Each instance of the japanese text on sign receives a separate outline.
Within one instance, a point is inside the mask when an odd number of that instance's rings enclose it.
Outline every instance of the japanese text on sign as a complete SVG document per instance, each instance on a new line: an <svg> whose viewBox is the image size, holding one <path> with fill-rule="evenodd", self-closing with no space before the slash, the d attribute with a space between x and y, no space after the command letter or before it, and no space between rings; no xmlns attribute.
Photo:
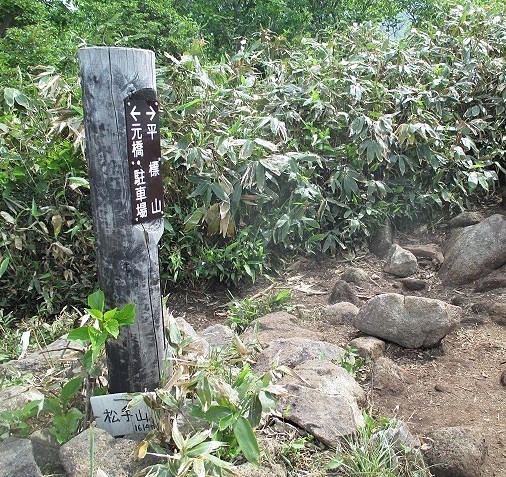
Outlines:
<svg viewBox="0 0 506 477"><path fill-rule="evenodd" d="M108 432L113 436L125 435L135 433L144 434L155 428L151 410L142 402L131 408L127 407L131 399L126 393L119 393L102 396L91 397L91 404L97 427Z"/></svg>
<svg viewBox="0 0 506 477"><path fill-rule="evenodd" d="M163 186L161 174L161 153L159 127L158 102L153 100L125 99L125 111L127 127L127 140L131 194L132 222L136 224L146 222L163 216Z"/></svg>

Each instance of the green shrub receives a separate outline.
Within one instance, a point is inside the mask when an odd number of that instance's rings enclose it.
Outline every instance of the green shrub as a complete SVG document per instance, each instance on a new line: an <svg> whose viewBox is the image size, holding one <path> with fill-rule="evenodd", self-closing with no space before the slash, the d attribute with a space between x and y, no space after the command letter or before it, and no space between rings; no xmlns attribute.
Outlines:
<svg viewBox="0 0 506 477"><path fill-rule="evenodd" d="M331 475L347 477L354 477L360 475L365 475L373 477L428 477L432 475L424 464L421 454L417 449L408 447L402 443L394 442L388 436L387 429L395 429L399 425L396 421L383 418L377 421L365 414L365 426L359 430L355 436L345 439L336 451L336 455L332 457L327 467L331 471Z"/></svg>
<svg viewBox="0 0 506 477"><path fill-rule="evenodd" d="M479 8L458 6L424 29L413 29L400 41L389 39L373 25L353 26L345 33L329 37L323 42L303 38L296 47L287 48L277 40L258 40L245 44L235 56L219 64L202 65L196 56L174 57L162 76L171 87L165 89L168 105L164 124L171 132L165 150L167 172L180 178L176 185L182 190L191 190L192 209L185 228L229 235L245 226L263 240L266 247L276 246L286 250L331 251L359 246L373 229L388 219L429 219L451 209L462 209L493 192L504 169L501 163L504 152L502 121L505 106L504 41L504 19Z"/></svg>

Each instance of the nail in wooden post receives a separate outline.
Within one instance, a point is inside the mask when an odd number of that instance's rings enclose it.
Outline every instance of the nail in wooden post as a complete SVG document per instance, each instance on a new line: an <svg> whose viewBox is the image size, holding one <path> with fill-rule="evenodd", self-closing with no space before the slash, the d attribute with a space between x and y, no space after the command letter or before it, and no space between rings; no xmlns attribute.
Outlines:
<svg viewBox="0 0 506 477"><path fill-rule="evenodd" d="M123 328L118 338L107 343L107 356L109 375L109 393L153 390L159 386L165 353L159 271L158 246L163 230L160 190L152 191L149 186L161 188L160 167L159 149L154 55L151 51L127 48L92 47L79 49L79 58L81 73L86 141L86 153L91 194L99 286L104 291L108 307L121 307L129 302L135 304L136 316L134 325Z"/></svg>

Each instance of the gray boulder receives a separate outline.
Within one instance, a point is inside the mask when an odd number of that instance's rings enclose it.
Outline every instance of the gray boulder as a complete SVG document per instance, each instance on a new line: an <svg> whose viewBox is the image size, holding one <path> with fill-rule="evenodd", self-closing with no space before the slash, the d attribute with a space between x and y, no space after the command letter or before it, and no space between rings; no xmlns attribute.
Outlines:
<svg viewBox="0 0 506 477"><path fill-rule="evenodd" d="M398 294L390 293L375 296L362 306L352 323L359 330L367 334L391 341L407 348L431 347L436 345L449 333L453 331L460 322L461 308L438 300L423 297L405 296Z"/></svg>
<svg viewBox="0 0 506 477"><path fill-rule="evenodd" d="M25 374L42 375L50 368L63 368L65 364L71 363L76 364L83 354L78 350L84 351L84 347L68 341L65 335L48 345L44 352L36 352L28 353L24 358L10 361L0 365L0 373L8 377L18 377Z"/></svg>
<svg viewBox="0 0 506 477"><path fill-rule="evenodd" d="M424 454L425 460L431 471L434 477L480 477L482 474L482 467L487 451L485 440L477 430L470 427L450 427L439 429L429 435L431 446Z"/></svg>
<svg viewBox="0 0 506 477"><path fill-rule="evenodd" d="M19 386L12 386L0 389L0 411L11 411L21 409L30 402L35 401L44 400L44 395L36 389L29 386Z"/></svg>
<svg viewBox="0 0 506 477"><path fill-rule="evenodd" d="M344 324L351 323L352 319L358 314L359 308L355 305L351 303L347 302L340 302L334 304L328 305L321 310L321 321L322 321L331 325L339 325Z"/></svg>
<svg viewBox="0 0 506 477"><path fill-rule="evenodd" d="M484 218L480 212L470 211L464 211L451 219L448 223L448 228L458 228L465 227L477 224L481 222Z"/></svg>
<svg viewBox="0 0 506 477"><path fill-rule="evenodd" d="M353 349L355 349L360 357L370 359L374 361L384 355L386 346L384 341L372 336L365 336L356 338L349 342L348 346Z"/></svg>
<svg viewBox="0 0 506 477"><path fill-rule="evenodd" d="M316 359L339 360L340 356L346 353L344 349L334 344L301 337L295 337L291 338L283 338L272 341L260 354L254 367L254 371L267 371L275 360L280 365L284 365L293 368L306 361Z"/></svg>
<svg viewBox="0 0 506 477"><path fill-rule="evenodd" d="M0 477L42 477L42 474L34 459L32 449L32 443L27 439L20 439L12 437L0 443Z"/></svg>
<svg viewBox="0 0 506 477"><path fill-rule="evenodd" d="M452 240L445 252L445 260L439 271L439 275L444 285L461 285L471 282L487 275L496 269L506 264L506 216L496 214L477 224L463 229L457 237Z"/></svg>
<svg viewBox="0 0 506 477"><path fill-rule="evenodd" d="M427 288L427 282L423 280L414 278L402 278L400 281L404 287L406 289L410 291L419 291L423 290Z"/></svg>
<svg viewBox="0 0 506 477"><path fill-rule="evenodd" d="M220 324L216 324L208 327L199 333L212 347L216 347L223 348L229 346L232 342L234 338L234 334L232 330L228 327L224 325Z"/></svg>
<svg viewBox="0 0 506 477"><path fill-rule="evenodd" d="M474 289L475 292L480 293L501 288L506 288L506 267L502 267L501 269L494 271L488 275L476 281Z"/></svg>
<svg viewBox="0 0 506 477"><path fill-rule="evenodd" d="M281 381L290 394L288 398L284 398L278 402L278 407L284 418L309 432L326 445L336 446L341 437L354 434L364 423L359 404L365 403L365 393L352 376L339 366L330 362L321 360L312 360L303 363L294 369L301 379L286 375Z"/></svg>
<svg viewBox="0 0 506 477"><path fill-rule="evenodd" d="M350 267L341 275L341 279L349 283L353 283L356 285L362 285L365 283L369 283L370 281L368 273L364 270L358 267Z"/></svg>
<svg viewBox="0 0 506 477"><path fill-rule="evenodd" d="M428 259L436 265L441 265L444 261L444 256L439 247L435 244L422 244L418 245L403 246L403 248L408 251L412 253L417 259L426 260Z"/></svg>
<svg viewBox="0 0 506 477"><path fill-rule="evenodd" d="M386 258L386 262L383 270L388 273L397 277L408 277L412 275L416 272L418 264L417 260L414 254L404 249L400 246L396 244L393 244L390 249Z"/></svg>
<svg viewBox="0 0 506 477"><path fill-rule="evenodd" d="M329 303L332 304L343 302L353 303L356 306L360 306L360 301L354 288L347 282L343 280L339 279L334 285L329 299Z"/></svg>
<svg viewBox="0 0 506 477"><path fill-rule="evenodd" d="M42 429L34 432L30 435L30 439L33 449L33 456L38 466L45 475L50 474L62 474L63 470L59 458L59 453L60 445L54 436L50 433L49 429Z"/></svg>
<svg viewBox="0 0 506 477"><path fill-rule="evenodd" d="M153 459L147 458L141 461L136 461L134 455L138 442L134 440L125 438L114 438L105 431L97 428L93 428L94 446L94 469L100 469L110 476L119 477L129 477L146 467L154 463ZM90 429L88 429L72 439L60 448L60 460L68 477L89 477L90 473Z"/></svg>
<svg viewBox="0 0 506 477"><path fill-rule="evenodd" d="M285 338L296 337L300 336L312 339L319 340L323 338L323 334L306 329L301 326L295 316L283 311L279 311L265 315L252 323L245 332L242 337L244 342L248 342L255 341L264 346L281 337Z"/></svg>
<svg viewBox="0 0 506 477"><path fill-rule="evenodd" d="M410 378L402 368L394 363L391 359L384 357L379 357L374 363L372 370L372 378L371 380L373 388L379 395L401 395L405 393L407 384L409 384Z"/></svg>
<svg viewBox="0 0 506 477"><path fill-rule="evenodd" d="M419 439L411 433L406 423L402 421L393 421L391 427L377 432L372 436L371 440L376 441L374 440L382 439L388 443L390 447L394 449L397 452L407 449L414 450L419 448L421 444Z"/></svg>

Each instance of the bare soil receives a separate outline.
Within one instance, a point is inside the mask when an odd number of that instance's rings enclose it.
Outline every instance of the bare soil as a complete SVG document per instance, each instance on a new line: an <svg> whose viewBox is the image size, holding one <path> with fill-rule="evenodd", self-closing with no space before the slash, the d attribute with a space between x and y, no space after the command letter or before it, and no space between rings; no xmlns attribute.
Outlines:
<svg viewBox="0 0 506 477"><path fill-rule="evenodd" d="M431 349L411 350L387 342L386 356L402 367L408 378L403 392L394 395L382 392L366 381L363 385L369 392L371 406L376 415L396 417L407 422L413 432L423 439L433 430L442 427L467 425L481 429L488 445L488 453L484 466L483 477L506 477L506 388L500 382L501 373L506 370L506 327L495 324L486 313L472 306L480 302L506 302L505 289L498 289L483 293L474 293L472 285L460 287L443 287L437 276L437 266L430 262L420 262L416 278L424 279L428 286L424 291L416 292L406 290L398 279L382 272L383 262L373 255L366 253L352 259L340 258L326 258L319 260L298 259L277 274L273 285L265 279L246 289L235 291L236 298L257 295L268 289L274 291L288 288L292 292L292 304L297 306L297 312L306 327L324 332L327 340L345 347L351 339L361 335L358 331L347 325L331 326L320 320L320 310L327 304L333 285L342 273L350 266L359 267L368 272L371 281L356 289L363 302L379 293L393 292L435 298L460 305L464 311L461 326L445 338L439 346ZM190 290L174 293L168 300L176 315L183 316L198 330L215 323L227 321L226 303L230 301L230 295L224 287L202 291ZM423 227L397 236L397 242L402 245L435 243L441 245L445 239L445 228L431 234Z"/></svg>

